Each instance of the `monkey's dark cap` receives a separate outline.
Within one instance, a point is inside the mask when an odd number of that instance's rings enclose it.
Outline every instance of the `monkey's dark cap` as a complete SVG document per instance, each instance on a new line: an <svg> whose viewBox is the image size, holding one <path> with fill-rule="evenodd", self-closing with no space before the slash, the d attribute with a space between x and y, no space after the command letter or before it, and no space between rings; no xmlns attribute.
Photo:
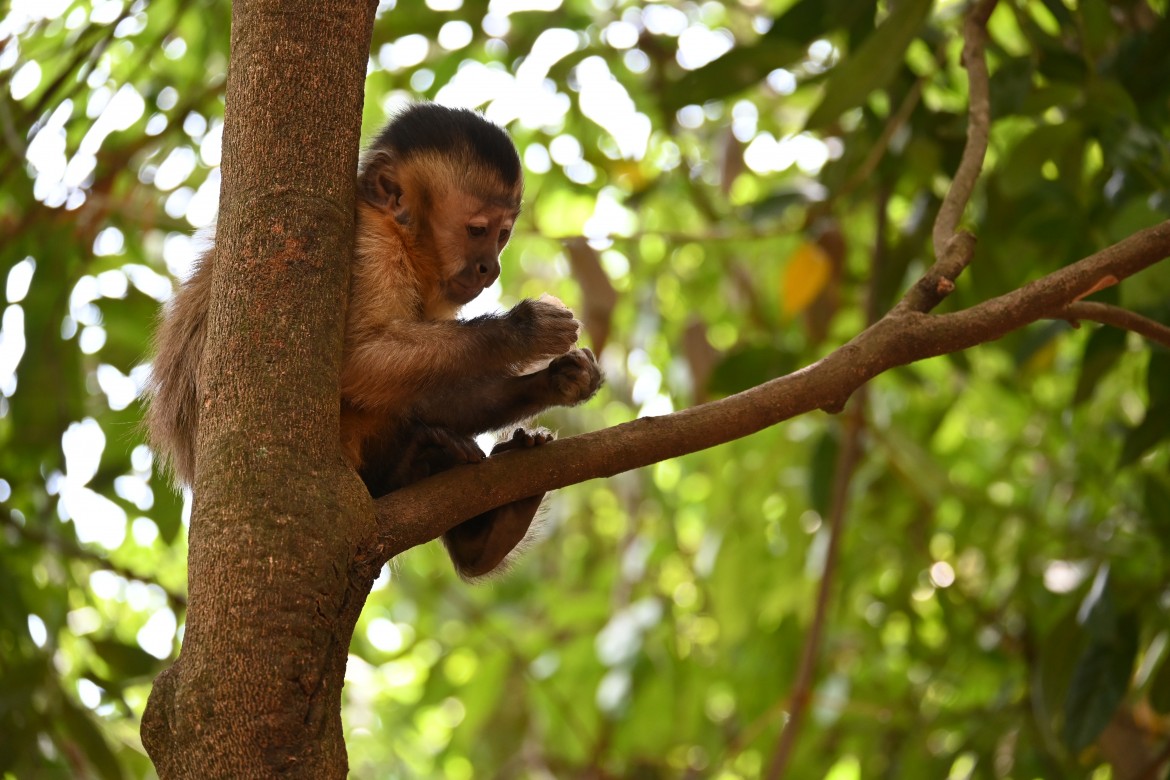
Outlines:
<svg viewBox="0 0 1170 780"><path fill-rule="evenodd" d="M373 148L388 147L404 160L417 154L431 151L453 155L469 150L473 157L483 162L509 184L517 182L521 179L521 162L515 147L508 133L478 113L467 109L452 108L432 103L413 104L397 114L375 141Z"/></svg>

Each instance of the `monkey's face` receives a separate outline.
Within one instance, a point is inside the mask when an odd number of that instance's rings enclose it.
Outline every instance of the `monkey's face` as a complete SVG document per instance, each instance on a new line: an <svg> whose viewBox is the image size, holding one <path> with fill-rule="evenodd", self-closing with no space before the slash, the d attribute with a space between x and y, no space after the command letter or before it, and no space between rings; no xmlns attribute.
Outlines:
<svg viewBox="0 0 1170 780"><path fill-rule="evenodd" d="M444 297L453 304L460 306L467 304L498 278L500 273L499 255L509 241L519 210L510 196L487 200L463 191L456 190L445 193L431 222L434 241L440 261Z"/></svg>

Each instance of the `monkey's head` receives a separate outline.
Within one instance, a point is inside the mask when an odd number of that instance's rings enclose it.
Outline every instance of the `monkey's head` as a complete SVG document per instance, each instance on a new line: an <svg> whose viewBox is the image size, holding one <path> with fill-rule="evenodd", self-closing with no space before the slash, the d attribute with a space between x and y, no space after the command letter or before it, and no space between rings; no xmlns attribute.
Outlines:
<svg viewBox="0 0 1170 780"><path fill-rule="evenodd" d="M436 267L424 270L436 276L442 297L458 307L468 303L500 276L499 256L510 237L520 209L524 181L518 152L507 133L475 112L419 102L397 114L371 145L358 180L358 199L398 222L411 236L417 253L434 261Z"/></svg>

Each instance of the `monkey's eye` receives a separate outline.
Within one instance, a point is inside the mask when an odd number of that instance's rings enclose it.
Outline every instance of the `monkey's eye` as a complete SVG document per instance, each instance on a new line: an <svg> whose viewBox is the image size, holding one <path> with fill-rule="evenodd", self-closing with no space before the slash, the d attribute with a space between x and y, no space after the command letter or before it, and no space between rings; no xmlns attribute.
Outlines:
<svg viewBox="0 0 1170 780"><path fill-rule="evenodd" d="M510 231L507 229L502 229L499 234L499 243L504 244L509 240L510 235Z"/></svg>
<svg viewBox="0 0 1170 780"><path fill-rule="evenodd" d="M475 237L482 237L486 234L487 230L486 226L476 225L469 225L467 229L470 236Z"/></svg>

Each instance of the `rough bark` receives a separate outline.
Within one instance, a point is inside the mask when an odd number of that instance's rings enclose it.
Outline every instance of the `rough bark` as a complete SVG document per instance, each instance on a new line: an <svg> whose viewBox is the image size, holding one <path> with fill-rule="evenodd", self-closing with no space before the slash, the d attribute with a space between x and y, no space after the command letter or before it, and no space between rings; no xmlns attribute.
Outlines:
<svg viewBox="0 0 1170 780"><path fill-rule="evenodd" d="M221 198L208 341L199 374L204 391L189 547L189 607L181 657L157 679L142 723L142 739L162 778L345 777L347 768L340 718L340 692L352 629L373 574L351 564L358 539L368 535L372 518L369 497L339 456L337 382L352 238L353 197L364 80L375 2L319 3L306 0L236 0L232 18L232 50L227 87Z"/></svg>

